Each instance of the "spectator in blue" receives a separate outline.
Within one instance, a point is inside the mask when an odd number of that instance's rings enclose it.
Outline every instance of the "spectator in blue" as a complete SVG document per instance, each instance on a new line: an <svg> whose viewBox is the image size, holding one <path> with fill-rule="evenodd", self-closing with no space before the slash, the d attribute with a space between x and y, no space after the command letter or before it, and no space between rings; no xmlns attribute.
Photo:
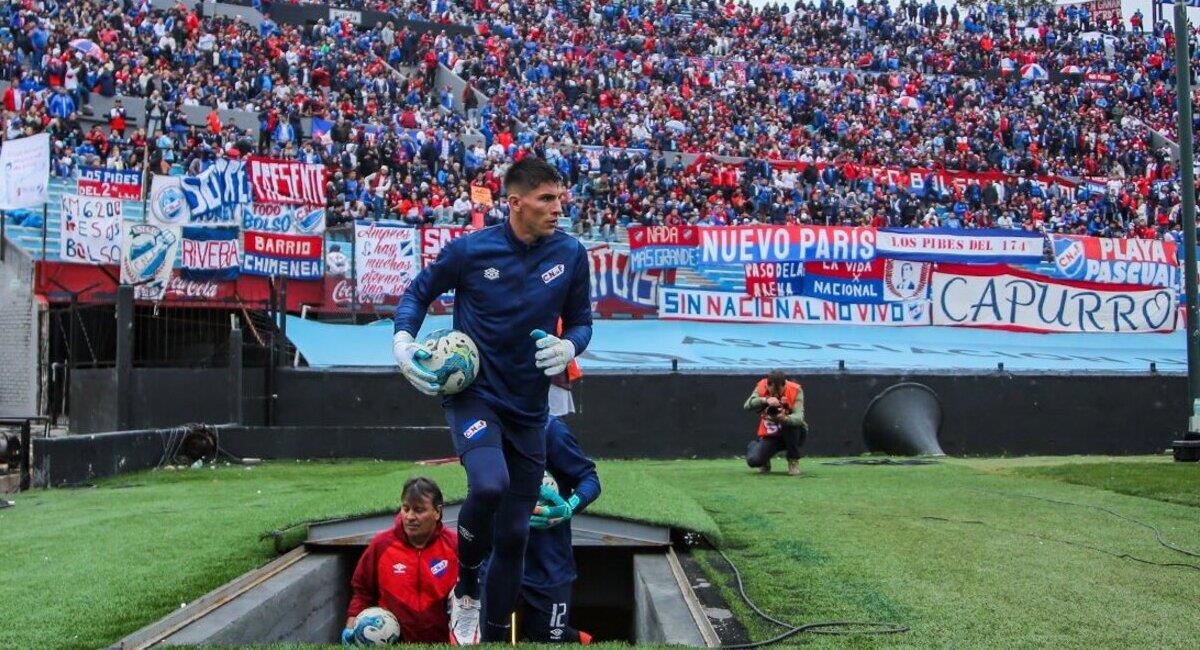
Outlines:
<svg viewBox="0 0 1200 650"><path fill-rule="evenodd" d="M75 102L63 87L57 87L55 93L47 100L47 107L49 114L53 117L61 119L66 119L76 112L77 107Z"/></svg>

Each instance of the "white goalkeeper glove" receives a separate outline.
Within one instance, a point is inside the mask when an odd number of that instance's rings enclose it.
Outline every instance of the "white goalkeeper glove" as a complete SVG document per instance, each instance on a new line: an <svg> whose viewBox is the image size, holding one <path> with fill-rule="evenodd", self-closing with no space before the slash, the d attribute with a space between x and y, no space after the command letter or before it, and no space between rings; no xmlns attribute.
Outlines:
<svg viewBox="0 0 1200 650"><path fill-rule="evenodd" d="M536 329L531 332L531 337L535 339L538 350L535 355L536 366L543 371L545 375L552 376L557 375L565 371L568 364L575 356L576 351L573 342L548 334L541 329Z"/></svg>
<svg viewBox="0 0 1200 650"><path fill-rule="evenodd" d="M441 387L436 376L423 366L420 361L430 358L430 353L415 343L412 335L402 330L395 333L393 341L393 351L397 362L404 376L412 386L422 393L430 396L437 395Z"/></svg>

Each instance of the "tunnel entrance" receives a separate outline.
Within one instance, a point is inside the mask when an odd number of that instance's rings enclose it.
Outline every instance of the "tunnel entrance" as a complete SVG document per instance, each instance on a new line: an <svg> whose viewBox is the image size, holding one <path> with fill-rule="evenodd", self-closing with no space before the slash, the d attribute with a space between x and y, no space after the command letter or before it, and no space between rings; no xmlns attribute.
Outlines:
<svg viewBox="0 0 1200 650"><path fill-rule="evenodd" d="M267 565L238 578L122 640L113 647L127 649L177 645L235 645L273 643L338 644L350 595L350 579L359 557L376 532L392 527L393 514L312 523L305 543ZM590 632L595 640L711 647L721 644L717 628L725 638L730 618L722 602L713 607L716 589L704 589L701 599L693 587L709 587L707 580L682 548L678 553L669 528L585 514L572 519L572 535L578 573L573 592L572 627ZM452 526L457 521L458 505L447 505L443 522Z"/></svg>

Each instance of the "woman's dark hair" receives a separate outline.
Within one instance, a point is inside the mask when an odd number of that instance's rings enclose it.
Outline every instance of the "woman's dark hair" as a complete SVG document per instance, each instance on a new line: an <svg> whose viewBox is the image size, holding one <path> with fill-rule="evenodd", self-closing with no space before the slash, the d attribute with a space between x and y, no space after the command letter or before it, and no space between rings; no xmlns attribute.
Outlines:
<svg viewBox="0 0 1200 650"><path fill-rule="evenodd" d="M443 506L443 495L437 483L430 479L425 477L414 477L407 480L404 485L402 491L402 501L410 499L419 499L423 497L427 497L435 509L441 510Z"/></svg>
<svg viewBox="0 0 1200 650"><path fill-rule="evenodd" d="M544 160L531 156L527 156L511 166L504 176L504 188L507 193L519 195L530 191L546 183L557 184L563 184L563 178L556 168Z"/></svg>

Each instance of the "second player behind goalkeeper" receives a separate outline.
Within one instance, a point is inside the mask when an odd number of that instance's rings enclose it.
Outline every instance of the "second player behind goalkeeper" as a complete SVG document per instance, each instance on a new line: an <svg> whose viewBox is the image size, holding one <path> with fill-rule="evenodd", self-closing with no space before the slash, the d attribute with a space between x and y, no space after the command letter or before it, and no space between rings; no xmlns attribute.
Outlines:
<svg viewBox="0 0 1200 650"><path fill-rule="evenodd" d="M545 429L547 474L553 481L545 481L542 488L542 497L530 521L530 531L525 557L523 578L518 607L520 637L526 641L542 643L590 643L592 636L571 626L572 590L577 574L573 553L571 519L600 496L601 486L594 464L585 454L566 424L556 416L550 416Z"/></svg>

